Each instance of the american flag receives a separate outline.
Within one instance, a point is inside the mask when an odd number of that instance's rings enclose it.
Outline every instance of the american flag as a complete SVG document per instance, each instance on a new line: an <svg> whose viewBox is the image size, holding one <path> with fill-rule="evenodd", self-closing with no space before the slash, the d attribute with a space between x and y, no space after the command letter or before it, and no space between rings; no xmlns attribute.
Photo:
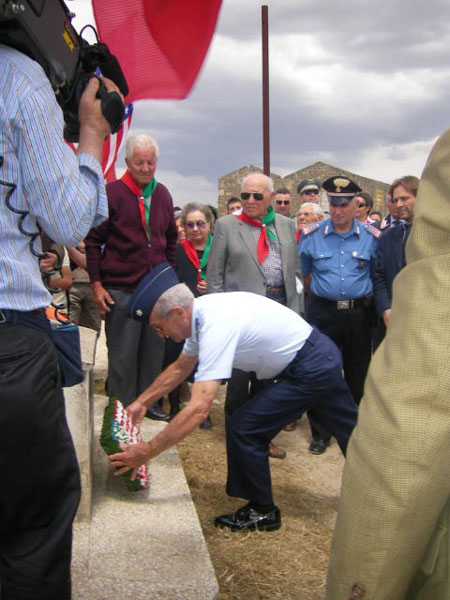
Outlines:
<svg viewBox="0 0 450 600"><path fill-rule="evenodd" d="M125 105L125 113L122 126L118 132L109 136L105 141L103 146L102 167L106 183L109 183L116 180L115 167L115 163L119 151L123 141L126 137L130 126L133 110L133 104L130 103Z"/></svg>
<svg viewBox="0 0 450 600"><path fill-rule="evenodd" d="M126 137L130 126L133 110L133 103L125 104L125 112L122 126L117 133L109 135L105 141L103 147L102 164L102 168L106 183L109 183L116 180L115 167L115 162L123 141ZM66 142L72 149L75 152L77 148L77 144Z"/></svg>

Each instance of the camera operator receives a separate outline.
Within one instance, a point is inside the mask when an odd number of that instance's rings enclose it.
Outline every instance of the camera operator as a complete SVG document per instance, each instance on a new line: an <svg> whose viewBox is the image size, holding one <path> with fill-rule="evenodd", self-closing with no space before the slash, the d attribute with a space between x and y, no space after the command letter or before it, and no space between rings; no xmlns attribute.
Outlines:
<svg viewBox="0 0 450 600"><path fill-rule="evenodd" d="M96 98L99 82L94 78L89 81L79 104L80 136L77 158L63 140L63 117L49 82L39 64L13 48L0 45L0 352L0 575L2 600L68 600L71 596L70 569L72 524L78 505L80 493L79 473L74 449L66 421L55 349L49 337L49 328L43 310L50 302L50 296L43 284L37 258L32 253L33 244L40 251L40 240L32 241L32 234L40 227L57 243L73 246L85 237L90 228L102 222L107 217L107 202L100 162L103 141L111 129L102 115L100 101ZM112 82L104 80L107 90L118 91ZM21 216L25 215L22 232L18 227Z"/></svg>

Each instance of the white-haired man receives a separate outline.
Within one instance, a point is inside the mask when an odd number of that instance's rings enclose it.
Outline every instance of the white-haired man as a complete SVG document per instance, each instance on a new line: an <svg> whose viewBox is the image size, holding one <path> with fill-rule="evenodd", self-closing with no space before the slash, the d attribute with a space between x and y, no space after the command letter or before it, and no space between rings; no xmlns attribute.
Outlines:
<svg viewBox="0 0 450 600"><path fill-rule="evenodd" d="M312 202L304 202L300 207L296 218L297 228L296 241L300 241L301 231L307 227L312 223L316 222L321 221L325 218L325 214L323 209L319 204Z"/></svg>
<svg viewBox="0 0 450 600"><path fill-rule="evenodd" d="M108 393L127 405L152 382L161 370L165 344L150 329L128 319L126 309L130 297L139 283L152 268L165 261L174 265L177 235L172 198L166 187L155 180L155 174L159 151L157 142L148 135L139 135L128 138L126 146L126 159L127 170L121 179L107 185L109 219L99 227L91 230L86 240L87 267L96 302L105 321L105 327L108 349ZM149 408L148 417L167 421L167 415L156 405Z"/></svg>
<svg viewBox="0 0 450 600"><path fill-rule="evenodd" d="M208 261L208 293L236 291L246 291L266 296L283 304L298 313L300 312L300 297L296 288L296 277L301 278L299 257L296 250L295 237L295 226L292 220L275 212L272 205L274 194L273 180L262 173L254 172L244 177L241 186L242 214L225 216L217 221ZM247 401L266 382L260 382L253 374L233 369L232 377L228 383L225 407L227 416L231 414L240 404ZM269 454L274 458L285 458L286 452L273 444Z"/></svg>
<svg viewBox="0 0 450 600"><path fill-rule="evenodd" d="M245 292L210 294L195 299L185 284L178 284L176 275L169 265L162 265L151 271L130 300L129 315L141 322L150 324L159 335L169 337L176 341L186 340L181 354L127 410L136 425L142 421L148 405L183 381L198 362L191 400L166 428L147 444L142 442L110 457L112 465L119 467L117 474L135 469L190 434L207 416L222 380L229 377L233 367L245 372L255 372L259 380L272 380L269 384L233 411L226 419L228 469L227 495L248 499L249 503L235 512L217 517L214 525L237 531L258 529L268 531L278 529L281 524L280 512L273 502L268 456L270 440L290 421L299 416L304 410L315 407L323 423L336 437L344 454L358 411L342 375L342 360L338 349L330 340L288 308L261 295Z"/></svg>

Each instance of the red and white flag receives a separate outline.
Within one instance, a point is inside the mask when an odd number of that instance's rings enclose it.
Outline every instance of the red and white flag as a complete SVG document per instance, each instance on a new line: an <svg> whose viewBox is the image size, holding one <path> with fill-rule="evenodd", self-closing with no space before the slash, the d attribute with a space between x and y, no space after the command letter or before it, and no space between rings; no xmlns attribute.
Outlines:
<svg viewBox="0 0 450 600"><path fill-rule="evenodd" d="M108 45L109 49L117 58L125 75L130 90L126 100L133 102L139 99L184 99L192 88L204 60L214 32L222 0L92 0L100 40Z"/></svg>

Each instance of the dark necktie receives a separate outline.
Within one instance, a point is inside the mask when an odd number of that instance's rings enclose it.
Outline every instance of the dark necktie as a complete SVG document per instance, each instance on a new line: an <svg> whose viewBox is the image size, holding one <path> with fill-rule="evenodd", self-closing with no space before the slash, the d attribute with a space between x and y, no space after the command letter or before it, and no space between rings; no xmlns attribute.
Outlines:
<svg viewBox="0 0 450 600"><path fill-rule="evenodd" d="M400 226L403 230L402 241L403 247L408 239L412 224L410 222L402 221L401 220Z"/></svg>

